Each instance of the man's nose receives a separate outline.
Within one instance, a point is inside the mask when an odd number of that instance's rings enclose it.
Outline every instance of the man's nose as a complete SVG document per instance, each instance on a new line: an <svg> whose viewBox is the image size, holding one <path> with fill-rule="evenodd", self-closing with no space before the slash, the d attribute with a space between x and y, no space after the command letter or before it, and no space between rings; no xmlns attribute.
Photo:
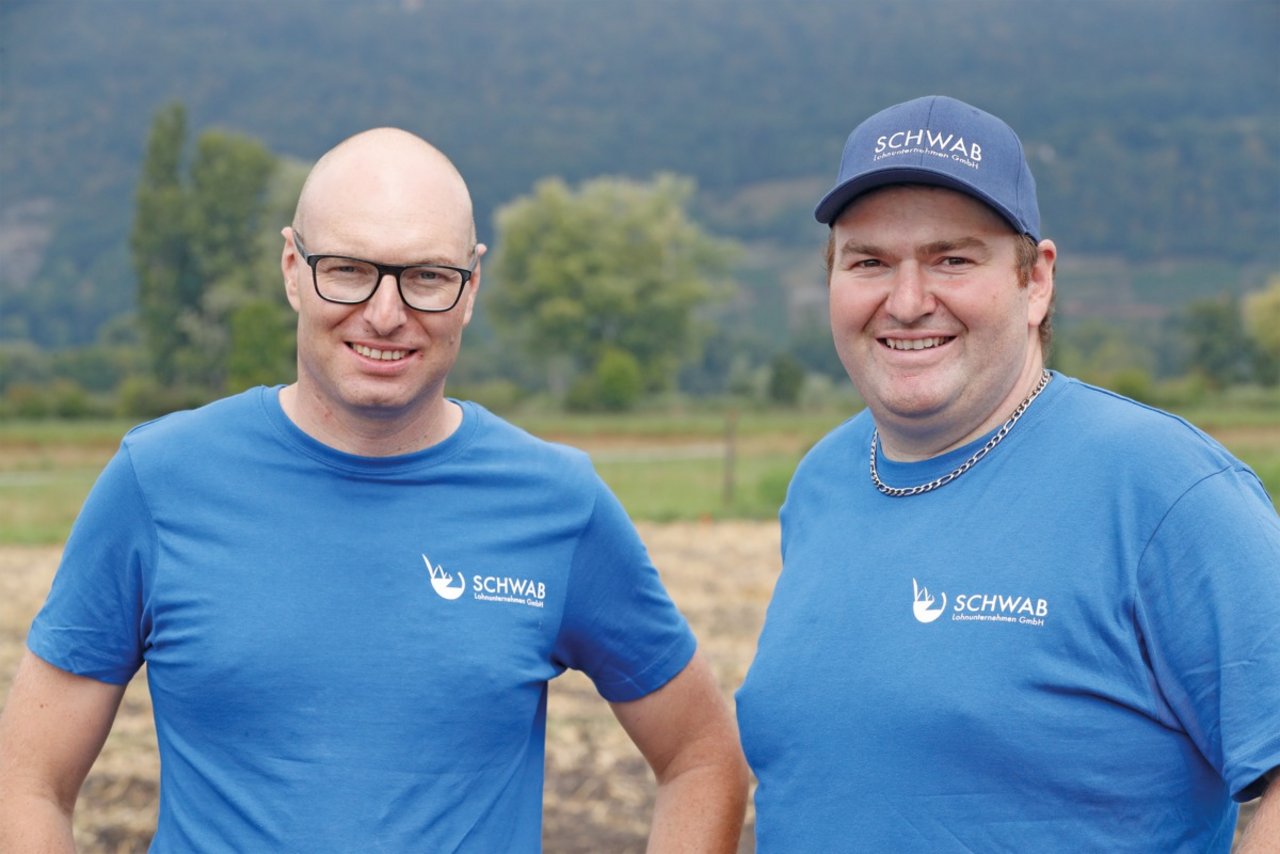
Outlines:
<svg viewBox="0 0 1280 854"><path fill-rule="evenodd" d="M392 272L380 275L373 294L365 304L365 317L375 329L381 333L387 332L401 325L405 321L406 308L400 295L397 277Z"/></svg>
<svg viewBox="0 0 1280 854"><path fill-rule="evenodd" d="M911 323L933 312L936 306L936 301L927 278L915 263L908 263L900 266L893 277L892 287L884 306L891 316L902 323Z"/></svg>

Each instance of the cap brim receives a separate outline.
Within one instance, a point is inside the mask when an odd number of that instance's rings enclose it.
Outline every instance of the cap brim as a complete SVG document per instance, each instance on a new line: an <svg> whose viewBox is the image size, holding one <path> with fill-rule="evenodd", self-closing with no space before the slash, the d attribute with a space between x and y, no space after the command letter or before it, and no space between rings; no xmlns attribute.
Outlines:
<svg viewBox="0 0 1280 854"><path fill-rule="evenodd" d="M1004 206L985 194L948 174L920 167L895 167L875 170L852 178L836 186L821 199L814 212L815 220L830 226L854 199L878 187L896 184L922 184L947 188L966 194L983 202L996 211L1020 234L1031 234L1024 224Z"/></svg>

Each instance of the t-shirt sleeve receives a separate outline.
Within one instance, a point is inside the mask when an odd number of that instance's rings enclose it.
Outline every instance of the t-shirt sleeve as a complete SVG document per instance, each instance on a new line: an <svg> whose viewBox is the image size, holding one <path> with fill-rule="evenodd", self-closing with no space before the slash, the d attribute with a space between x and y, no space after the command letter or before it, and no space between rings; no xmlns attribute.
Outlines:
<svg viewBox="0 0 1280 854"><path fill-rule="evenodd" d="M553 655L559 664L586 672L604 698L612 702L635 700L661 687L683 669L694 653L696 642L687 623L670 598L644 546L621 505L603 483L598 482L598 494L592 512L579 541L572 563L564 612Z"/></svg>
<svg viewBox="0 0 1280 854"><path fill-rule="evenodd" d="M1201 480L1179 500L1159 526L1142 559L1139 580L1139 617L1158 686L1184 728L1211 765L1218 769L1238 801L1254 797L1253 785L1263 774L1280 764L1280 520L1258 479L1248 470L1228 469Z"/></svg>
<svg viewBox="0 0 1280 854"><path fill-rule="evenodd" d="M106 466L86 499L66 545L46 603L36 617L26 639L29 648L36 656L65 671L114 684L126 684L141 666L148 629L143 578L152 561L155 534L126 449L121 449Z"/></svg>

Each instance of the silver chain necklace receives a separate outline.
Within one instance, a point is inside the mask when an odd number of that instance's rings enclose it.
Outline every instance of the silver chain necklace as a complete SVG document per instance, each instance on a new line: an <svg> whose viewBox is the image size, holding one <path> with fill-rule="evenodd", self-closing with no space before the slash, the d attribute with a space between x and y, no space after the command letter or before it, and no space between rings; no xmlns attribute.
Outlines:
<svg viewBox="0 0 1280 854"><path fill-rule="evenodd" d="M1017 407L1009 418L983 447L979 449L961 465L949 473L925 484L904 488L892 487L884 483L880 478L877 471L877 446L879 438L878 429L873 430L870 447L870 476L877 489L882 493L891 497L904 497L917 495L929 492L949 483L970 469L1000 443L1052 379L1050 372L1045 368L1037 385L1031 392Z"/></svg>

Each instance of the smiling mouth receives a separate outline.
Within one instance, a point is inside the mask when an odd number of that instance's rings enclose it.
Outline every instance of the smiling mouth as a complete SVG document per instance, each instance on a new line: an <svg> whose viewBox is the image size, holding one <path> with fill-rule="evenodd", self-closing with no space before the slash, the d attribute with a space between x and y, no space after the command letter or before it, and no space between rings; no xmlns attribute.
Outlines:
<svg viewBox="0 0 1280 854"><path fill-rule="evenodd" d="M953 340L953 336L916 339L884 338L879 340L890 349L900 351L907 351L926 350L941 346Z"/></svg>
<svg viewBox="0 0 1280 854"><path fill-rule="evenodd" d="M406 350L385 350L373 348L359 344L353 343L348 345L358 354L371 359L382 361L395 361L403 359L412 351Z"/></svg>

